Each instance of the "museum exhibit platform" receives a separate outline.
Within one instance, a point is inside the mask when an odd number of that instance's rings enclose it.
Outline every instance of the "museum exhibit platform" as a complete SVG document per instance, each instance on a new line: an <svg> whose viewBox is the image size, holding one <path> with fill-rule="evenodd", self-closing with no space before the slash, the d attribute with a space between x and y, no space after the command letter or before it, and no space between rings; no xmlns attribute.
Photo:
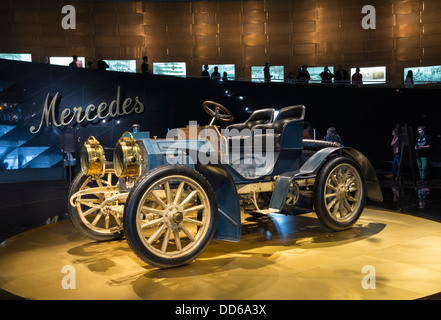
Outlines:
<svg viewBox="0 0 441 320"><path fill-rule="evenodd" d="M228 242L213 240L199 258L185 266L169 269L160 269L149 266L136 257L125 240L104 242L96 242L79 234L69 220L56 222L21 233L2 242L0 248L0 288L17 298L37 300L55 299L68 300L138 300L298 300L357 300L362 299L385 300L396 299L400 300L421 299L441 292L441 250L441 222L402 213L368 207L353 228L339 232L328 231L319 222L314 213L297 216L274 214L263 216L244 215L242 222L242 238L240 242ZM66 286L66 277L74 274L74 289Z"/></svg>

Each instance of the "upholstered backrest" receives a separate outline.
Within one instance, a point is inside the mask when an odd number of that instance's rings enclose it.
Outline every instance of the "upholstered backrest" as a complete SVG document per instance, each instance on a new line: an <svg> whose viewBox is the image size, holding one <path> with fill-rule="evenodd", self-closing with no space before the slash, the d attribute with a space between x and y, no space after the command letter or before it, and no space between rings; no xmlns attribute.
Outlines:
<svg viewBox="0 0 441 320"><path fill-rule="evenodd" d="M254 111L250 117L246 122L250 124L252 126L259 124L264 124L272 122L274 115L274 109L272 108L266 108L268 109L263 109Z"/></svg>
<svg viewBox="0 0 441 320"><path fill-rule="evenodd" d="M263 130L262 134L266 132L266 130L270 129L274 130L274 134L280 134L282 131L285 123L295 120L303 120L305 115L305 106L301 105L293 105L295 106L290 106L282 108L276 118L272 123L260 125L253 126L253 131L259 129Z"/></svg>
<svg viewBox="0 0 441 320"><path fill-rule="evenodd" d="M295 120L302 120L304 119L305 111L305 107L302 105L294 105L296 106L291 106L283 108L280 111L276 118L271 125L271 128L275 130L273 131L276 133L281 133L285 124L286 123Z"/></svg>
<svg viewBox="0 0 441 320"><path fill-rule="evenodd" d="M295 120L303 120L305 115L305 106L301 105L293 105L295 106L290 106L282 108L276 118L275 121L286 119Z"/></svg>
<svg viewBox="0 0 441 320"><path fill-rule="evenodd" d="M272 108L268 108L266 109L262 109L254 111L248 119L243 123L233 124L227 127L228 130L235 129L241 130L245 128L250 129L254 126L260 124L266 124L271 122L274 116L274 109Z"/></svg>

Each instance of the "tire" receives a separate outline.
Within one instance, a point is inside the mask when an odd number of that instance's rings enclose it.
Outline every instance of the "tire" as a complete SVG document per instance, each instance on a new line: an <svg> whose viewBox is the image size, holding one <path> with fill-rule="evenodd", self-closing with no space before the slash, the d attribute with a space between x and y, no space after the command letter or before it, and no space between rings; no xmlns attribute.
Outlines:
<svg viewBox="0 0 441 320"><path fill-rule="evenodd" d="M97 178L101 181L98 181L80 172L76 176L73 180L69 188L68 195L68 213L71 221L77 230L84 235L96 241L105 241L121 239L124 234L122 217L118 217L113 213L103 213L96 207L102 203L106 196L104 193L100 194L90 194L76 197L74 201L77 206L72 206L70 202L71 196L83 189L96 187L100 185L108 185L108 180ZM93 200L90 203L86 200ZM106 175L113 173L107 173Z"/></svg>
<svg viewBox="0 0 441 320"><path fill-rule="evenodd" d="M334 231L339 231L348 229L353 226L360 216L364 208L366 197L366 192L364 179L359 164L351 158L346 156L336 156L324 164L317 175L315 181L313 199L314 208L318 218L326 227Z"/></svg>
<svg viewBox="0 0 441 320"><path fill-rule="evenodd" d="M167 166L156 168L140 179L131 191L127 199L124 215L124 225L125 235L130 247L139 258L151 265L163 269L188 264L202 253L208 245L216 229L218 214L217 204L214 192L211 186L202 174L186 166Z"/></svg>

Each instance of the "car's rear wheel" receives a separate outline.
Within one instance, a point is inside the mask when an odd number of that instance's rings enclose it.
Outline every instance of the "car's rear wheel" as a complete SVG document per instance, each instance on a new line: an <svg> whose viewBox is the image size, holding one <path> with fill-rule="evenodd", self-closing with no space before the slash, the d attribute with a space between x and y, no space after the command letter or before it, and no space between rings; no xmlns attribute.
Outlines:
<svg viewBox="0 0 441 320"><path fill-rule="evenodd" d="M346 156L338 156L331 159L323 165L316 177L314 188L313 203L318 218L325 226L335 231L340 231L350 228L358 219L363 211L366 199L366 193L364 180L359 164L351 158Z"/></svg>
<svg viewBox="0 0 441 320"><path fill-rule="evenodd" d="M188 167L182 166L163 166L152 170L137 183L128 196L124 216L124 224L125 234L129 245L138 257L151 265L161 268L167 268L186 264L197 258L202 253L209 243L215 231L217 220L217 207L215 195L211 186L202 174Z"/></svg>

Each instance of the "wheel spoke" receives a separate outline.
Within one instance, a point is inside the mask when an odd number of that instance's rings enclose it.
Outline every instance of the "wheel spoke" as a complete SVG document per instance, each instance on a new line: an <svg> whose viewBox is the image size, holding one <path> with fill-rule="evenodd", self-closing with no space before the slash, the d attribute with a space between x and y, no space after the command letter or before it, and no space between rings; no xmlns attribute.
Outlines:
<svg viewBox="0 0 441 320"><path fill-rule="evenodd" d="M330 179L331 177L331 180L334 185L338 185L339 183L336 177L337 172L336 172L332 174L331 173Z"/></svg>
<svg viewBox="0 0 441 320"><path fill-rule="evenodd" d="M166 195L167 205L171 205L172 203L172 198L169 182L167 182L164 184L164 188Z"/></svg>
<svg viewBox="0 0 441 320"><path fill-rule="evenodd" d="M98 185L101 187L106 186L110 186L112 185L111 182L107 181L109 180L100 179L102 178L97 178L96 180Z"/></svg>
<svg viewBox="0 0 441 320"><path fill-rule="evenodd" d="M352 207L348 202L346 199L343 201L343 206L345 207L349 214L352 210Z"/></svg>
<svg viewBox="0 0 441 320"><path fill-rule="evenodd" d="M103 187L102 182L100 181L103 181L99 178L95 180L96 182L99 187Z"/></svg>
<svg viewBox="0 0 441 320"><path fill-rule="evenodd" d="M203 223L205 222L196 220L189 218L186 217L182 220L185 222L192 223L190 224L195 224L199 226L203 226L205 224Z"/></svg>
<svg viewBox="0 0 441 320"><path fill-rule="evenodd" d="M168 244L170 236L171 230L170 228L167 228L162 244L161 250L162 252L166 252L166 251Z"/></svg>
<svg viewBox="0 0 441 320"><path fill-rule="evenodd" d="M185 182L182 181L179 186L176 193L175 198L173 202L173 204L177 204L181 197L182 192L184 188Z"/></svg>
<svg viewBox="0 0 441 320"><path fill-rule="evenodd" d="M337 198L334 198L332 201L327 204L327 208L329 212L334 206L336 204Z"/></svg>
<svg viewBox="0 0 441 320"><path fill-rule="evenodd" d="M180 226L182 227L182 231L186 234L190 241L193 242L195 241L195 238L194 237L184 225Z"/></svg>
<svg viewBox="0 0 441 320"><path fill-rule="evenodd" d="M340 212L340 202L337 202L332 211L333 215L337 218L340 218L341 217Z"/></svg>
<svg viewBox="0 0 441 320"><path fill-rule="evenodd" d="M152 220L145 223L141 225L142 230L143 229L148 228L155 226L163 221L163 218L159 218L159 219Z"/></svg>
<svg viewBox="0 0 441 320"><path fill-rule="evenodd" d="M334 191L336 191L337 188L335 186L328 182L326 185L326 187L332 189Z"/></svg>
<svg viewBox="0 0 441 320"><path fill-rule="evenodd" d="M325 197L326 198L335 197L336 195L336 193L328 193L330 194L326 194Z"/></svg>
<svg viewBox="0 0 441 320"><path fill-rule="evenodd" d="M166 226L167 225L163 224L162 225L148 240L148 243L151 244L155 241L157 240L164 230L165 230Z"/></svg>
<svg viewBox="0 0 441 320"><path fill-rule="evenodd" d="M147 211L149 213L157 214L162 216L164 215L164 211L163 210L159 210L154 208L143 206L141 210L143 211Z"/></svg>
<svg viewBox="0 0 441 320"><path fill-rule="evenodd" d="M151 193L155 199L157 203L165 209L167 208L167 206L162 200L156 193L155 190L151 192Z"/></svg>
<svg viewBox="0 0 441 320"><path fill-rule="evenodd" d="M114 219L116 222L118 226L122 226L121 220L119 219L117 215L113 214L111 215L115 218Z"/></svg>
<svg viewBox="0 0 441 320"><path fill-rule="evenodd" d="M94 226L96 226L96 225L102 216L102 213L99 213L95 218L91 224Z"/></svg>
<svg viewBox="0 0 441 320"><path fill-rule="evenodd" d="M100 209L100 207L93 207L88 210L84 212L83 211L83 215L84 217Z"/></svg>
<svg viewBox="0 0 441 320"><path fill-rule="evenodd" d="M205 209L205 205L202 204L200 205L185 209L183 212L185 214L189 213L190 212L197 211Z"/></svg>
<svg viewBox="0 0 441 320"><path fill-rule="evenodd" d="M198 192L199 191L195 190L193 191L186 197L182 203L180 203L180 206L183 207L188 204L188 201L189 203L191 199L192 201L192 199Z"/></svg>
<svg viewBox="0 0 441 320"><path fill-rule="evenodd" d="M174 230L174 235L176 247L177 250L180 251L182 250L182 247L180 238L179 234L179 230L175 229Z"/></svg>
<svg viewBox="0 0 441 320"><path fill-rule="evenodd" d="M341 180L342 184L345 184L349 178L350 176L350 171L346 169L341 168L343 169L340 170Z"/></svg>
<svg viewBox="0 0 441 320"><path fill-rule="evenodd" d="M353 176L349 177L348 178L346 181L346 187L348 187L352 184L354 183L355 179L355 177Z"/></svg>
<svg viewBox="0 0 441 320"><path fill-rule="evenodd" d="M335 175L336 179L338 182L338 184L341 184L344 180L343 174L341 169L337 170L336 169L336 173Z"/></svg>

